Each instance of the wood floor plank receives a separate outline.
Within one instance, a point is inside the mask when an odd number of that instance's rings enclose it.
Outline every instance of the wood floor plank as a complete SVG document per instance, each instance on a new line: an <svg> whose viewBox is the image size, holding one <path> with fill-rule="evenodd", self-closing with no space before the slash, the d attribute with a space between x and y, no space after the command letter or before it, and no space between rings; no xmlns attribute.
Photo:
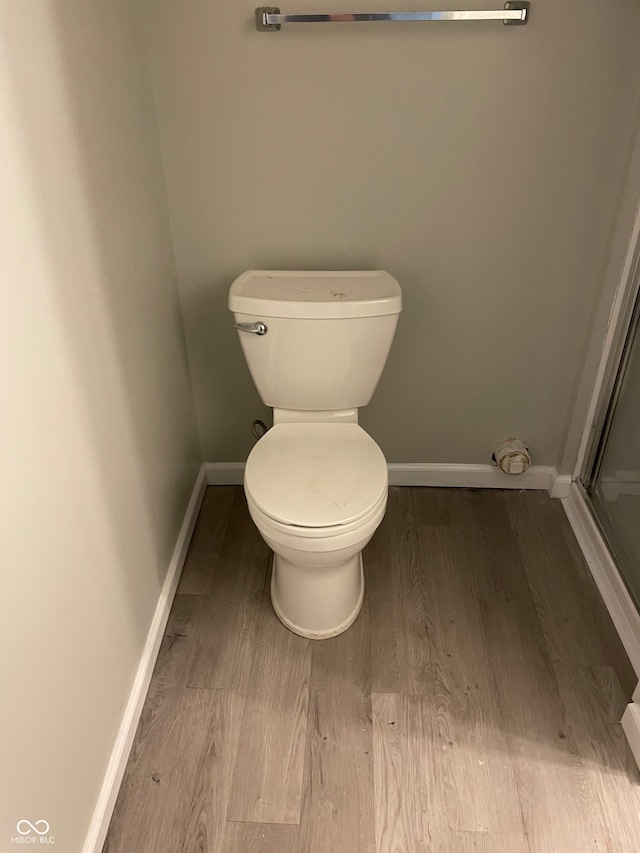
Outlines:
<svg viewBox="0 0 640 853"><path fill-rule="evenodd" d="M640 775L619 722L625 702L616 674L612 668L568 667L562 663L555 663L554 668L561 697L567 711L567 725L572 733L585 766L590 788L597 798L612 849L616 851L640 850L640 827L637 819L640 814Z"/></svg>
<svg viewBox="0 0 640 853"><path fill-rule="evenodd" d="M156 726L144 735L144 748L139 744L134 760L129 762L104 847L104 853L192 853L195 849L207 853L220 853L223 839L230 778L237 742L240 696L229 692L184 689L176 693L170 709L166 707Z"/></svg>
<svg viewBox="0 0 640 853"><path fill-rule="evenodd" d="M250 518L242 489L236 489L222 544L212 575L212 593L207 596L200 596L193 617L197 642L190 666L187 683L189 687L237 690L244 690L248 681L252 660L256 632L260 622L260 611L264 607L263 600L271 553Z"/></svg>
<svg viewBox="0 0 640 853"><path fill-rule="evenodd" d="M371 695L371 641L368 609L365 605L354 625L345 633L329 640L313 643L304 781L305 789L301 814L298 853L350 853L374 850L373 785L373 749Z"/></svg>
<svg viewBox="0 0 640 853"><path fill-rule="evenodd" d="M511 525L520 548L539 618L553 661L562 660L585 666L609 666L606 649L601 640L600 621L594 617L592 608L594 587L593 579L586 577L568 549L559 512L563 513L562 506L537 492L519 494L516 499L509 501L508 509Z"/></svg>
<svg viewBox="0 0 640 853"><path fill-rule="evenodd" d="M414 695L372 694L373 723L375 838L375 853L399 853L406 850L415 853L428 853L430 847L429 836L429 822L438 807L433 776L433 741L431 735L432 704L429 697Z"/></svg>
<svg viewBox="0 0 640 853"><path fill-rule="evenodd" d="M525 835L509 833L483 833L455 831L432 833L430 839L430 853L529 853L528 843Z"/></svg>
<svg viewBox="0 0 640 853"><path fill-rule="evenodd" d="M478 588L481 567L476 558L477 541L469 535L472 522L469 518L468 495L458 490L449 499L455 521L445 527L432 527L424 517L429 507L418 490L408 490L415 505L419 551L423 557L428 585L426 603L427 627L432 659L434 712L432 720L434 744L432 773L436 784L439 807L431 818L430 829L521 834L523 829L521 812L507 740L502 730L500 709L496 694L494 677L484 637Z"/></svg>
<svg viewBox="0 0 640 853"><path fill-rule="evenodd" d="M311 657L311 641L293 634L280 623L269 604L266 590L252 668L249 679L238 752L234 770L228 814L228 820L273 823L299 823L303 788L303 775Z"/></svg>
<svg viewBox="0 0 640 853"><path fill-rule="evenodd" d="M164 637L175 637L190 638L194 637L193 616L199 600L199 596L195 595L178 593L175 596L164 633Z"/></svg>
<svg viewBox="0 0 640 853"><path fill-rule="evenodd" d="M569 727L545 643L537 620L523 612L517 602L494 601L487 603L484 622L496 678L496 683L522 810L524 826L532 853L574 853L578 850L584 853L607 850L610 841L577 744Z"/></svg>
<svg viewBox="0 0 640 853"><path fill-rule="evenodd" d="M216 562L223 540L223 536L229 517L234 499L241 488L230 486L207 487L178 587L178 593L208 595L211 591Z"/></svg>
<svg viewBox="0 0 640 853"><path fill-rule="evenodd" d="M193 622L193 614L197 606L199 597L190 595L176 595L163 637L132 747L129 763L135 763L139 755L148 751L147 743L153 741L155 727L165 725L165 714L172 715L175 698L186 686L188 667L194 651Z"/></svg>
<svg viewBox="0 0 640 853"><path fill-rule="evenodd" d="M425 600L427 596L424 565L417 547L416 523L412 513L412 505L407 499L406 490L391 487L385 518L363 555L368 598L372 622L377 627L372 636L372 691L381 693L428 694L432 688L429 642L426 631Z"/></svg>
<svg viewBox="0 0 640 853"><path fill-rule="evenodd" d="M436 853L631 853L640 849L640 780L619 725L630 667L558 502L543 494L473 490L391 488L388 515L365 553L366 598L360 618L342 636L317 643L292 635L275 617L268 597L268 551L248 516L242 488L227 487L226 495L212 493L185 567L183 592L176 596L104 848L107 853Z"/></svg>
<svg viewBox="0 0 640 853"><path fill-rule="evenodd" d="M298 853L298 825L238 822L226 821L224 837L221 853Z"/></svg>
<svg viewBox="0 0 640 853"><path fill-rule="evenodd" d="M564 510L560 505L561 501L551 501L551 508L556 518L560 533L565 543L569 564L576 580L584 591L584 596L589 606L590 614L596 629L596 634L602 646L609 666L613 668L623 692L624 702L629 702L638 682L638 678L629 659L611 618L604 605L602 598Z"/></svg>
<svg viewBox="0 0 640 853"><path fill-rule="evenodd" d="M515 509L523 495L482 495L475 503L475 522L466 525L476 559L476 571L481 587L484 631L495 680L503 728L507 735L530 853L608 850L611 840L589 779L585 761L571 725L571 714L563 703L553 662L557 654L559 637L565 637L569 645L569 658L574 666L571 651L577 633L584 629L575 612L570 615L560 606L539 607L539 590L550 569L550 554L547 542L539 534L543 527L539 518L528 521L539 532L516 530L514 523ZM522 546L522 536L528 537L527 547ZM552 626L545 632L545 620ZM561 813L557 807L559 802L563 803Z"/></svg>

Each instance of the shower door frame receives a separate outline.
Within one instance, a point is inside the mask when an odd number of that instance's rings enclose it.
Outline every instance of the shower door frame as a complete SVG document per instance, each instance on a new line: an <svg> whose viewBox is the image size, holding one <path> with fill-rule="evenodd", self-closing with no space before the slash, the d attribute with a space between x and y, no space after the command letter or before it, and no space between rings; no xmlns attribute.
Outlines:
<svg viewBox="0 0 640 853"><path fill-rule="evenodd" d="M634 221L608 323L607 332L603 343L602 354L595 381L580 445L573 479L578 485L583 495L587 500L587 490L595 480L617 402L621 379L628 356L631 342L630 338L638 324L640 312L640 198L636 206Z"/></svg>
<svg viewBox="0 0 640 853"><path fill-rule="evenodd" d="M598 377L600 381L595 386L590 413L583 437L584 448L575 478L585 493L595 484L617 406L622 383L634 340L640 326L640 234L634 234L635 245L629 247L628 258L631 267L625 277L626 287L620 285L610 320ZM636 230L640 222L640 211L636 216ZM614 322L614 312L619 315Z"/></svg>
<svg viewBox="0 0 640 853"><path fill-rule="evenodd" d="M572 492L563 502L568 517L607 608L639 680L632 697L626 697L628 702L621 719L622 728L636 763L640 769L640 612L630 593L628 585L605 531L596 514L588 492L596 479L616 406L624 369L628 358L633 334L639 334L638 321L640 314L640 197L635 203L635 214L609 318L600 360L583 431L573 478ZM635 151L630 171L640 170L640 134L636 140Z"/></svg>
<svg viewBox="0 0 640 853"><path fill-rule="evenodd" d="M620 638L639 680L632 697L625 697L629 702L620 722L636 762L640 768L640 612L630 593L621 569L594 510L587 491L594 478L617 399L616 390L626 351L637 302L640 298L640 129L637 129L633 154L630 159L626 192L621 200L620 215L612 242L612 254L622 259L617 277L617 283L580 441L569 494L562 502L585 559Z"/></svg>

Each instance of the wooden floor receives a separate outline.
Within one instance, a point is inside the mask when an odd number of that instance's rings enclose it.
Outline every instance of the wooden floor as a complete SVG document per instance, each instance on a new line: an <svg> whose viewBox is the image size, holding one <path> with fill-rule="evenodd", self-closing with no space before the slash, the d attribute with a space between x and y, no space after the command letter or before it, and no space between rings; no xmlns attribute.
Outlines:
<svg viewBox="0 0 640 853"><path fill-rule="evenodd" d="M640 780L618 722L636 681L559 503L541 493L391 487L386 518L363 555L367 588L364 607L355 624L340 637L318 642L294 636L274 617L269 598L270 553L249 519L241 487L214 487L207 491L106 841L104 853L560 853L637 853L640 849Z"/></svg>

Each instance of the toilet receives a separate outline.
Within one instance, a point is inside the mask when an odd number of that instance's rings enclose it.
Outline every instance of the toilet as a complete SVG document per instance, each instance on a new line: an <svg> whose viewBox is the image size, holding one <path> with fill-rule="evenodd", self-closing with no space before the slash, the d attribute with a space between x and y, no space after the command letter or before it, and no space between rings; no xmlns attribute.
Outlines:
<svg viewBox="0 0 640 853"><path fill-rule="evenodd" d="M274 555L270 597L279 620L293 632L306 638L323 639L343 633L359 615L364 595L362 551L379 526L386 509L388 485L387 463L377 443L358 425L358 409L369 403L386 362L402 306L400 284L385 271L251 271L241 274L230 287L229 305L251 375L264 404L273 408L273 425L251 450L245 466L244 488L250 516Z"/></svg>

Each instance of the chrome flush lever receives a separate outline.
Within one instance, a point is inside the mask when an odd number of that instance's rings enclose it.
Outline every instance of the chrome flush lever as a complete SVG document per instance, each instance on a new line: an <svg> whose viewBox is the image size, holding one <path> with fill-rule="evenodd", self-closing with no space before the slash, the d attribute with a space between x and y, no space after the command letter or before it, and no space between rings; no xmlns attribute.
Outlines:
<svg viewBox="0 0 640 853"><path fill-rule="evenodd" d="M259 335L263 335L267 333L268 329L265 323L258 321L260 322L246 323L234 323L234 328L243 332L247 332Z"/></svg>

